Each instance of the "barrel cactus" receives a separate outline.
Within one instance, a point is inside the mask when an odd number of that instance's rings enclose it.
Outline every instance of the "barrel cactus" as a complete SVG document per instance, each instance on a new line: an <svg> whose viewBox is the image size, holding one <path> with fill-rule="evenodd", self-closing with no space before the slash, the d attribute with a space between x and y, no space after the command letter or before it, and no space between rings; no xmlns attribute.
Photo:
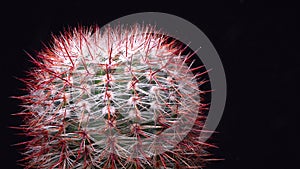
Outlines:
<svg viewBox="0 0 300 169"><path fill-rule="evenodd" d="M21 128L30 139L25 142L24 160L26 168L50 169L55 168L69 169L74 168L87 169L98 168L123 169L158 168L202 168L209 153L205 150L212 145L200 141L198 137L203 128L205 117L204 109L208 109L208 105L202 102L201 94L208 92L201 90L201 85L208 82L200 78L206 72L194 73L204 66L193 66L193 53L183 54L186 47L178 45L177 41L148 25L107 27L102 31L98 27L88 28L77 28L65 32L59 36L53 36L53 42L31 59L36 66L30 70L28 78L23 79L27 86L28 95L17 97L22 100L24 110L18 114L24 116L24 124Z"/></svg>

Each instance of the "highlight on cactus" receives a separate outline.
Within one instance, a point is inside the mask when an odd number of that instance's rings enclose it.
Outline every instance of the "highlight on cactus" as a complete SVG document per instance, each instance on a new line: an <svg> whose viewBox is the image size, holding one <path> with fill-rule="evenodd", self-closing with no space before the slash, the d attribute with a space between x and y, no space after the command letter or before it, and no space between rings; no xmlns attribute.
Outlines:
<svg viewBox="0 0 300 169"><path fill-rule="evenodd" d="M23 158L20 163L26 168L51 169L55 168L66 169L90 169L95 168L113 169L188 168L203 168L208 160L214 159L207 149L216 146L203 142L198 139L200 132L210 132L203 129L209 105L207 101L210 90L201 87L209 83L205 66L195 64L194 56L195 52L186 52L188 47L165 33L157 30L153 26L136 24L131 26L120 25L115 27L106 26L103 30L96 26L89 28L80 27L68 30L58 36L53 36L53 42L34 56L30 56L32 61L35 65L29 72L28 78L22 79L25 83L27 94L22 96L17 96L22 102L23 111L16 114L24 117L23 126L18 127L30 139L19 144L24 145Z"/></svg>

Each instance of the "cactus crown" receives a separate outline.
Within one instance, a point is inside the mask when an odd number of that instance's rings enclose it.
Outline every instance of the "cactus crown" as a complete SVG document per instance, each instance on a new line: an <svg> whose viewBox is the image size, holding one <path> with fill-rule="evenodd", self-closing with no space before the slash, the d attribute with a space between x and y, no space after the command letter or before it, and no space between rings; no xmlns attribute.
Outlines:
<svg viewBox="0 0 300 169"><path fill-rule="evenodd" d="M26 80L28 95L19 97L23 100L24 111L20 114L25 115L25 124L23 128L28 136L33 138L26 143L25 160L28 161L26 168L113 168L200 168L199 161L202 166L203 156L208 155L204 149L208 145L197 140L197 135L203 127L203 123L200 119L204 117L202 111L208 106L200 102L202 90L198 87L204 82L197 79L203 74L196 74L192 72L201 68L193 66L193 61L186 63L191 60L193 54L182 55L184 48L168 37L150 26L135 25L131 27L119 26L115 28L108 27L102 32L99 28L91 29L78 28L57 37L53 36L53 44L37 54L38 58L32 60L37 66L30 71L30 77Z"/></svg>

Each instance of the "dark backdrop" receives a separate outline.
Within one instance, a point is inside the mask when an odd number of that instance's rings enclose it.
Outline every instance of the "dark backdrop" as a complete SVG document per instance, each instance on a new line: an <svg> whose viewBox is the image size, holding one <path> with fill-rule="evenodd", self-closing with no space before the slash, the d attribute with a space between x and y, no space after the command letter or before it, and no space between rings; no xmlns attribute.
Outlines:
<svg viewBox="0 0 300 169"><path fill-rule="evenodd" d="M7 4L1 2L0 63L1 82L0 127L0 168L14 169L22 168L16 165L16 160L20 158L15 146L10 146L25 139L21 136L16 135L16 131L7 127L21 124L21 119L10 115L19 111L18 101L8 96L24 94L19 89L25 86L14 77L25 77L24 72L32 66L24 51L31 53L42 48L42 42L49 42L52 33L57 34L68 26L73 27L79 24L88 26L96 23L100 26L125 15L140 12L153 11L170 13L183 18L198 26L209 38L218 52L223 63L227 79L228 90L226 108L221 122L217 130L219 134L214 134L214 141L218 143L220 148L214 151L218 157L225 158L225 160L208 165L207 169L282 169L299 168L295 165L299 157L297 149L299 131L297 130L300 112L298 107L299 95L299 76L300 70L299 47L299 40L296 35L299 30L299 13L295 7L288 7L284 4L280 4L275 7L271 4L263 3L252 4L248 0L232 1L219 1L215 3L195 3L184 1L179 2L175 1L169 2L140 1L136 3L131 3L112 1L90 1L69 0L61 2L48 1L32 2L23 1L17 2L11 1Z"/></svg>

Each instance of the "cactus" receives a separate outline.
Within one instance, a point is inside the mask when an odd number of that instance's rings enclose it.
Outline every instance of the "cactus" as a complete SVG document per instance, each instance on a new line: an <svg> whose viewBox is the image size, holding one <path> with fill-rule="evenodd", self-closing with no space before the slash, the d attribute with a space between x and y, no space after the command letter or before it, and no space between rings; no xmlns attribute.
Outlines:
<svg viewBox="0 0 300 169"><path fill-rule="evenodd" d="M208 81L198 79L207 72L194 73L204 66L194 66L192 57L195 53L183 54L185 48L169 37L149 26L135 25L131 27L127 26L107 27L102 32L98 27L90 28L77 28L65 32L59 36L53 36L53 43L37 53L37 57L31 57L33 62L36 66L29 72L28 78L22 80L27 84L28 95L17 97L22 100L24 109L19 115L24 116L24 124L21 128L30 139L20 144L25 144L24 159L26 168L50 169L55 168L67 169L72 168L109 168L113 169L126 168L146 168L202 168L206 158L209 154L205 149L214 146L198 140L199 134L203 127L205 116L204 110L208 109L208 104L201 103L201 94L206 93L199 87Z"/></svg>

